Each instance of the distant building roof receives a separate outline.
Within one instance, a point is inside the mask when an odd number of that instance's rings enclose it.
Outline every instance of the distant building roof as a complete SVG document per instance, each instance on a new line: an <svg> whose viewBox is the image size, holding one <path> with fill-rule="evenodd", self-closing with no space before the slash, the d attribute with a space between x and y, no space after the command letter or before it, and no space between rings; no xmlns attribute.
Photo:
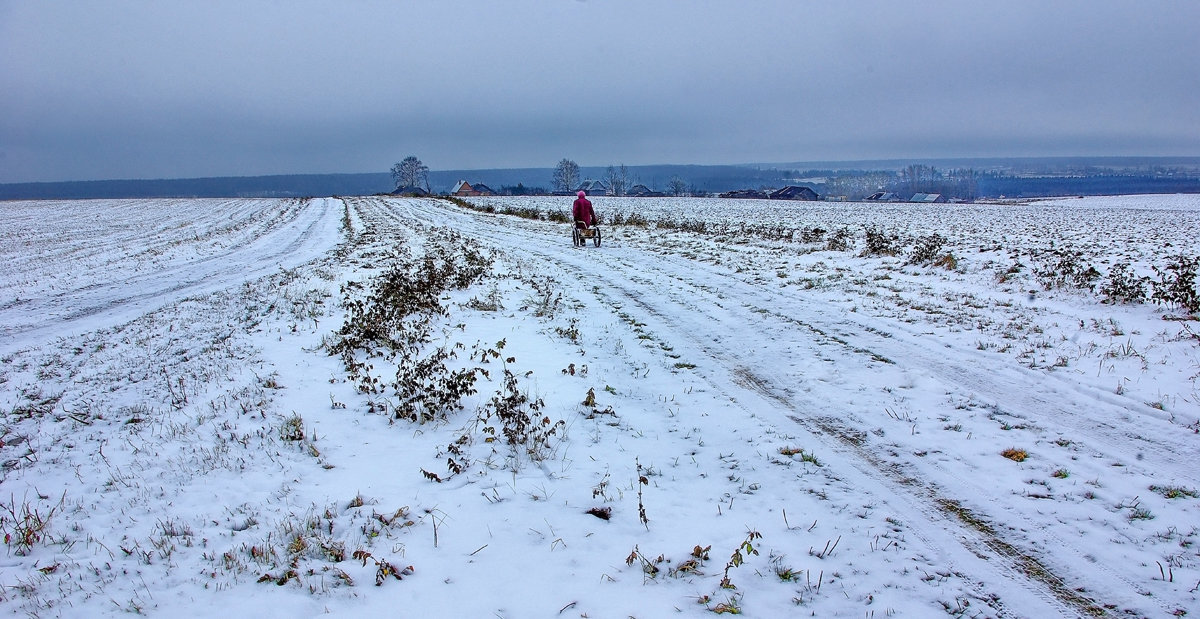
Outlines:
<svg viewBox="0 0 1200 619"><path fill-rule="evenodd" d="M392 195L397 195L416 196L421 197L430 195L428 191L421 187L415 186L404 186L402 187L397 187L392 193Z"/></svg>
<svg viewBox="0 0 1200 619"><path fill-rule="evenodd" d="M909 201L915 203L939 203L947 201L942 195L937 193L917 193L912 196Z"/></svg>
<svg viewBox="0 0 1200 619"><path fill-rule="evenodd" d="M457 196L469 196L494 195L494 192L488 187L482 183L478 183L473 186L465 180L460 180L455 184L450 193Z"/></svg>
<svg viewBox="0 0 1200 619"><path fill-rule="evenodd" d="M643 184L634 184L626 193L627 196L638 197L659 197L665 195L661 192L654 191Z"/></svg>
<svg viewBox="0 0 1200 619"><path fill-rule="evenodd" d="M815 191L808 187L802 186L788 186L771 193L769 196L771 199L802 200L813 201L818 200L819 196Z"/></svg>
<svg viewBox="0 0 1200 619"><path fill-rule="evenodd" d="M601 180L588 179L583 181L577 189L577 191L582 190L588 195L606 195L609 189L607 183Z"/></svg>
<svg viewBox="0 0 1200 619"><path fill-rule="evenodd" d="M719 197L724 198L749 199L765 199L769 197L765 192L757 190L747 189L745 190L737 190L726 192L719 194Z"/></svg>

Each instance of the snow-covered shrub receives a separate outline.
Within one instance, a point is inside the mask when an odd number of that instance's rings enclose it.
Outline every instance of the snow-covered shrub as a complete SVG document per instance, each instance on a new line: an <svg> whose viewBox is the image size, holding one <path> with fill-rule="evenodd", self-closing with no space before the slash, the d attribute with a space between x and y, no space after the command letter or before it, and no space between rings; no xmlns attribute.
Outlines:
<svg viewBox="0 0 1200 619"><path fill-rule="evenodd" d="M699 234L703 234L710 231L710 226L708 222L704 220L688 220L667 218L656 221L657 228L664 229L679 230Z"/></svg>
<svg viewBox="0 0 1200 619"><path fill-rule="evenodd" d="M489 270L491 263L477 244L451 233L433 240L420 260L406 254L397 257L396 263L376 278L368 295L359 298L362 283L350 282L342 286L347 316L342 326L326 345L330 355L340 355L350 378L361 393L380 394L390 390L396 396L395 418L423 423L443 418L450 412L461 409L460 399L475 392L478 368L454 369L447 362L455 357L462 344L430 347L435 318L447 315L441 298L448 290L468 288ZM373 365L378 358L393 361L396 367L395 380L385 381Z"/></svg>
<svg viewBox="0 0 1200 619"><path fill-rule="evenodd" d="M625 219L625 225L645 228L649 226L649 220L644 216L638 213L634 212L628 215Z"/></svg>
<svg viewBox="0 0 1200 619"><path fill-rule="evenodd" d="M748 235L767 240L790 242L794 240L797 231L793 228L789 226L774 224L754 224L748 225L744 223L741 226L742 233Z"/></svg>
<svg viewBox="0 0 1200 619"><path fill-rule="evenodd" d="M853 233L847 228L843 227L832 233L829 237L826 244L826 249L832 251L850 251L854 245Z"/></svg>
<svg viewBox="0 0 1200 619"><path fill-rule="evenodd" d="M499 440L508 445L518 454L522 451L533 461L545 460L551 452L551 443L559 432L565 428L565 421L552 422L550 418L539 413L545 404L541 398L532 399L519 388L516 376L511 370L504 368L503 387L482 409L479 416L483 432L492 439Z"/></svg>
<svg viewBox="0 0 1200 619"><path fill-rule="evenodd" d="M541 213L536 207L514 206L504 206L498 211L501 214L511 215L526 219L537 220L543 219Z"/></svg>
<svg viewBox="0 0 1200 619"><path fill-rule="evenodd" d="M1196 280L1197 271L1200 266L1200 257L1190 257L1183 255L1173 257L1173 262L1164 268L1154 267L1155 272L1159 277L1159 281L1151 281L1152 293L1152 298L1160 304L1176 307L1192 314L1200 313L1200 293L1197 289Z"/></svg>
<svg viewBox="0 0 1200 619"><path fill-rule="evenodd" d="M939 234L935 233L931 235L920 237L917 241L916 245L908 257L908 264L928 264L937 259L947 239Z"/></svg>
<svg viewBox="0 0 1200 619"><path fill-rule="evenodd" d="M1071 287L1089 291L1093 289L1096 281L1100 277L1100 273L1092 266L1087 264L1083 261L1083 252L1077 250L1061 249L1052 249L1040 268L1035 268L1035 274L1041 284L1048 290Z"/></svg>
<svg viewBox="0 0 1200 619"><path fill-rule="evenodd" d="M425 355L399 363L394 386L394 392L397 399L394 416L398 419L403 419L422 424L445 418L450 413L463 408L462 399L477 392L475 386L478 376L479 368L452 369L446 364L449 359L456 357L455 348L462 348L460 344L455 347L438 347Z"/></svg>
<svg viewBox="0 0 1200 619"><path fill-rule="evenodd" d="M800 240L805 243L816 243L821 242L824 238L827 231L823 229L815 226L814 227L806 228L801 231Z"/></svg>
<svg viewBox="0 0 1200 619"><path fill-rule="evenodd" d="M1005 269L997 270L995 278L997 283L1002 284L1007 283L1015 279L1026 267L1022 264L1017 262Z"/></svg>
<svg viewBox="0 0 1200 619"><path fill-rule="evenodd" d="M1146 298L1146 283L1150 278L1136 276L1131 270L1129 263L1116 263L1112 268L1106 280L1101 286L1099 291L1104 297L1103 302L1115 304L1121 303L1136 304L1144 302Z"/></svg>
<svg viewBox="0 0 1200 619"><path fill-rule="evenodd" d="M650 222L646 217L636 212L626 213L622 211L617 211L607 218L606 224L616 226L631 226L644 228L649 226Z"/></svg>
<svg viewBox="0 0 1200 619"><path fill-rule="evenodd" d="M872 226L868 226L865 231L866 241L866 246L863 253L864 256L895 256L901 253L899 236L894 233L889 233L879 228Z"/></svg>
<svg viewBox="0 0 1200 619"><path fill-rule="evenodd" d="M945 253L932 262L933 266L940 267L952 271L958 269L958 260L952 253Z"/></svg>

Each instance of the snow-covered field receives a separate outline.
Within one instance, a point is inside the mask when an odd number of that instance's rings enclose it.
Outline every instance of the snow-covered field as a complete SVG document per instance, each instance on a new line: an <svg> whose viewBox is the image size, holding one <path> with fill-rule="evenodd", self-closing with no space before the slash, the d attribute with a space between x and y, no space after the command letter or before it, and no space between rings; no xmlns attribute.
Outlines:
<svg viewBox="0 0 1200 619"><path fill-rule="evenodd" d="M481 212L437 200L370 198L292 200L157 200L0 203L6 222L0 236L0 487L0 603L7 612L41 616L261 616L654 617L739 612L748 616L930 617L1165 616L1200 613L1200 329L1178 302L1126 302L1162 290L1200 254L1200 196L1136 196L999 205L885 205L596 198L601 218L649 221L649 226L605 226L603 247L574 248L566 224ZM566 199L478 198L476 209L563 212Z"/></svg>

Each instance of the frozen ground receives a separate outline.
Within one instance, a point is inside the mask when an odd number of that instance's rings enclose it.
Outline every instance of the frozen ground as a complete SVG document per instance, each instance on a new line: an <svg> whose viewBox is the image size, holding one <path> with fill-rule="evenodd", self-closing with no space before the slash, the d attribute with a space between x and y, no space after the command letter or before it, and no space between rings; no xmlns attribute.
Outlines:
<svg viewBox="0 0 1200 619"><path fill-rule="evenodd" d="M1200 389L1200 328L1175 304L1101 302L1115 271L1159 280L1178 256L1199 256L1200 200L1194 196L1139 196L1003 205L788 204L686 199L595 199L602 218L650 221L650 226L607 225L602 247L572 248L568 226L418 199L168 200L5 203L0 255L10 267L0 277L0 521L7 547L0 566L0 606L30 615L352 616L651 617L739 612L748 616L1166 616L1200 612ZM473 208L542 213L565 210L564 199L478 199Z"/></svg>

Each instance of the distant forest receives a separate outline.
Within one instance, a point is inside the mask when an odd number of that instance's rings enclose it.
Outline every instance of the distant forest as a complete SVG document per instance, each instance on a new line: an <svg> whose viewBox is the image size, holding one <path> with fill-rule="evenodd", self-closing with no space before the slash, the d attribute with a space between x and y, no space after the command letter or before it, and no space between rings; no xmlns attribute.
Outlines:
<svg viewBox="0 0 1200 619"><path fill-rule="evenodd" d="M1160 193L1200 193L1200 159L1153 160L1147 159L1110 159L1070 160L1027 159L1017 160L947 162L947 167L941 168L928 164L908 164L896 169L807 171L801 174L815 181L813 186L824 197L858 200L879 192L891 192L904 199L918 193L935 193L950 199L969 201L982 198L1025 198L1082 195L1106 195Z"/></svg>
<svg viewBox="0 0 1200 619"><path fill-rule="evenodd" d="M673 165L627 166L629 186L640 184L664 194L709 195L738 190L771 190L793 185L808 186L825 199L859 200L883 190L905 199L917 193L936 193L952 199L1012 198L1153 193L1200 193L1200 157L1184 158L1052 158L885 161L735 165ZM0 184L0 200L177 197L289 197L381 194L395 189L388 172L352 174L292 175L146 180L118 180ZM435 193L447 193L458 180L484 184L499 194L547 194L555 171L551 168L428 171L429 188ZM581 179L604 180L609 167L580 167Z"/></svg>

